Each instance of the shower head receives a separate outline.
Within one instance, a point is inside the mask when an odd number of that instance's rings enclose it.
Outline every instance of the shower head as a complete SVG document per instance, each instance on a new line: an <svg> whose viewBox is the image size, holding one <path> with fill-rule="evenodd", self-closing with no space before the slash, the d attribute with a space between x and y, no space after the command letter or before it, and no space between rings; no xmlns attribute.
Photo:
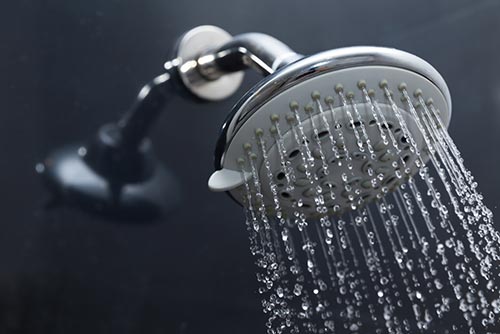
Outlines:
<svg viewBox="0 0 500 334"><path fill-rule="evenodd" d="M348 210L353 210L397 187L416 172L429 159L423 134L419 129L418 121L406 100L416 99L415 108L419 107L418 100L433 108L441 124L447 128L451 115L451 99L446 83L438 72L425 61L409 53L394 49L377 47L352 47L330 50L306 57L298 55L278 42L279 47L274 47L267 35L264 46L257 48L262 35L249 34L236 37L232 44L238 44L254 57L248 57L258 64L270 64L264 73L270 75L249 91L236 105L222 128L215 155L215 171L209 179L209 188L215 191L226 191L240 204L263 208L268 212L278 211L289 216L298 211L308 217L324 214L340 214ZM259 52L272 49L272 56L260 62L254 52L248 50L248 44ZM211 61L217 57L212 54Z"/></svg>

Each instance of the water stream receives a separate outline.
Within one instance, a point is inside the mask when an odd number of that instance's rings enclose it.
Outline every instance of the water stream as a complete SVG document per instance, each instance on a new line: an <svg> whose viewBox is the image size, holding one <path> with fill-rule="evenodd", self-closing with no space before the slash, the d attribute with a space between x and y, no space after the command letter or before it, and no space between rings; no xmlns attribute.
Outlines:
<svg viewBox="0 0 500 334"><path fill-rule="evenodd" d="M328 96L322 105L319 93L313 91L311 103L301 110L297 102L292 102L285 124L277 114L271 117L270 136L265 137L265 129L255 129L255 143L244 145L245 156L238 160L242 175L251 175L241 188L251 252L255 257L263 309L267 316L266 328L268 334L297 333L500 333L499 265L500 233L495 229L491 212L485 205L473 176L441 120L439 110L417 90L413 97L403 85L398 93L406 105L404 109L397 105L395 93L384 86L379 97L364 84L359 86L359 99L339 86L331 94L338 97L346 123L334 111L334 97ZM300 181L310 187L304 198L287 199L283 195L295 191ZM353 159L365 159L367 183L361 183L359 172L353 166ZM389 162L393 169L378 171L373 167L384 154L395 157ZM286 134L289 133L298 151L293 158L287 147ZM365 188L380 189L374 199L362 196ZM305 178L300 177L290 161L297 158ZM340 173L340 184L324 181L336 173ZM337 204L340 194L349 202L345 210ZM306 198L312 198L313 215L304 211L311 206ZM270 146L275 146L277 158L269 156ZM383 106L389 106L393 116L390 121ZM424 141L419 145L415 130ZM352 136L354 145L349 145L348 136ZM414 157L413 162L407 159L408 154ZM408 117L415 121L408 125ZM369 110L364 115L360 108Z"/></svg>

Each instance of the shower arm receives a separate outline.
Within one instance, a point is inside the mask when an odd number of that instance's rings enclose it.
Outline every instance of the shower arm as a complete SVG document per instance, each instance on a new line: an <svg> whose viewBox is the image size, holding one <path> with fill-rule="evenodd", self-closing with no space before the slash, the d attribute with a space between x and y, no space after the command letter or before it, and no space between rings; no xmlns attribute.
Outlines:
<svg viewBox="0 0 500 334"><path fill-rule="evenodd" d="M176 202L178 185L168 169L157 161L147 137L149 131L171 99L176 95L185 95L206 101L218 101L229 97L237 91L243 80L243 69L254 69L265 76L290 63L303 58L283 43L268 35L257 33L249 33L233 37L222 29L212 26L199 26L185 33L178 41L173 59L164 64L165 72L154 79L142 88L131 108L117 121L102 126L89 142L68 146L53 152L36 168L56 195L65 201L91 208L102 208L113 215L167 211L174 207Z"/></svg>
<svg viewBox="0 0 500 334"><path fill-rule="evenodd" d="M295 52L285 44L271 36L260 33L248 33L235 36L232 40L216 50L200 56L197 61L199 73L205 78L209 80L215 80L226 74L235 72L250 68L254 69L265 76L273 73L278 69L286 65L303 57Z"/></svg>
<svg viewBox="0 0 500 334"><path fill-rule="evenodd" d="M167 71L142 88L133 107L117 123L123 143L127 148L137 147L146 136L151 126L159 115L163 107L173 95L178 92L179 86L183 86L195 95L202 99L207 101L207 96L196 94L209 83L214 82L230 74L248 69L253 69L264 76L270 75L280 68L303 57L280 41L268 35L260 33L247 33L232 37L229 41L215 49L210 49L201 53L197 58L184 60L179 56L165 63L163 68ZM218 88L228 90L226 94L217 100L229 97L240 84L241 82L230 82L233 86L224 85ZM176 76L181 79L181 83L172 82ZM178 50L178 54L183 50Z"/></svg>

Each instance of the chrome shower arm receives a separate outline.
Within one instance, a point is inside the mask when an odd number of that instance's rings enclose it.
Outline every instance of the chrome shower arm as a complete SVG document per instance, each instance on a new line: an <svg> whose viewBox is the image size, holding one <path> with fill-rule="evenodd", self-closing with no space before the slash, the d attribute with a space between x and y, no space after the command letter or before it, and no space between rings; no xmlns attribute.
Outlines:
<svg viewBox="0 0 500 334"><path fill-rule="evenodd" d="M276 70L304 56L295 52L282 42L268 35L259 33L248 33L232 37L225 43L218 47L206 51L194 61L189 61L182 63L176 61L179 57L170 62L171 66L166 66L166 71L152 80L141 89L131 109L123 115L121 119L113 125L114 136L106 135L115 141L112 146L116 148L120 146L123 150L132 152L136 151L147 134L151 126L162 112L163 108L173 96L178 95L183 88L176 73L183 73L187 67L187 72L199 72L197 82L201 84L215 81L224 76L228 77L236 72L251 68L256 70L265 76L271 74ZM190 73L191 78L195 77L194 73Z"/></svg>
<svg viewBox="0 0 500 334"><path fill-rule="evenodd" d="M269 75L279 68L301 57L284 44L269 36L262 34L246 34L234 37L220 28L209 26L200 26L189 31L180 38L173 59L164 64L165 71L143 87L140 91L131 107L118 121L103 125L89 140L54 151L37 168L57 198L61 198L61 202L78 205L89 210L105 213L118 217L125 216L150 217L170 210L177 204L179 186L171 173L155 157L150 141L147 137L149 131L172 98L177 95L200 98L207 101L218 101L228 97L237 91L243 79L243 70L249 68L255 69L264 75Z"/></svg>
<svg viewBox="0 0 500 334"><path fill-rule="evenodd" d="M278 69L303 57L303 56L295 52L284 43L268 35L260 33L245 33L247 34L238 35L228 42L215 50L202 55L197 60L199 73L209 80L215 80L226 74L252 68L266 76L273 73Z"/></svg>

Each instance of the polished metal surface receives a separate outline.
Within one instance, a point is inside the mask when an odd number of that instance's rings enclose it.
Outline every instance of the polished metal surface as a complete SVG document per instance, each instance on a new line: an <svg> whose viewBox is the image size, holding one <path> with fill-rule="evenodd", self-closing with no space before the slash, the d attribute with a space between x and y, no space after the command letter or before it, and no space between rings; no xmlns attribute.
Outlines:
<svg viewBox="0 0 500 334"><path fill-rule="evenodd" d="M400 68L414 72L431 81L438 88L445 98L450 116L451 116L451 97L446 83L440 74L430 64L418 57L409 53L395 49L379 47L358 46L336 49L323 52L302 59L286 67L272 75L248 92L233 109L231 116L224 125L217 146L215 160L217 170L221 168L223 155L234 135L238 130L261 106L274 97L293 86L319 75L342 69L364 66L387 66Z"/></svg>
<svg viewBox="0 0 500 334"><path fill-rule="evenodd" d="M198 65L200 73L210 80L216 79L224 75L249 68L253 68L265 76L273 73L278 69L303 57L302 55L298 54L282 42L268 35L260 33L245 33L247 34L238 35L216 50L203 55L198 60Z"/></svg>

